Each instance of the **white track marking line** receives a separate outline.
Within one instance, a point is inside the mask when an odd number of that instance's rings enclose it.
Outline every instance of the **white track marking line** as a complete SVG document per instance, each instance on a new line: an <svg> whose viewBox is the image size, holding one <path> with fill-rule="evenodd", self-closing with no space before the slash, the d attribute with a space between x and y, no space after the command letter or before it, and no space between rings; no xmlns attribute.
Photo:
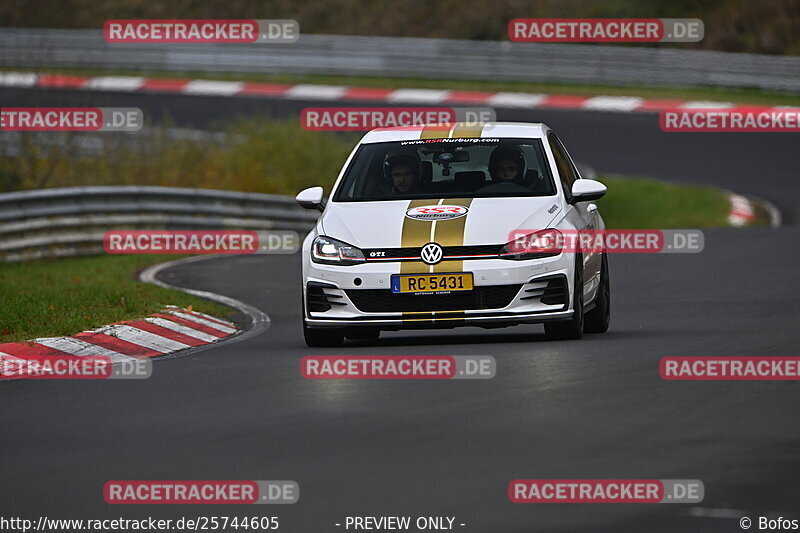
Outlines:
<svg viewBox="0 0 800 533"><path fill-rule="evenodd" d="M337 100L341 98L348 89L348 86L323 85L303 84L299 84L293 86L285 92L285 97L295 99L314 99L325 100L332 99Z"/></svg>
<svg viewBox="0 0 800 533"><path fill-rule="evenodd" d="M214 342L219 339L219 338L172 321L156 317L151 317L144 320L155 325L189 336L205 342Z"/></svg>
<svg viewBox="0 0 800 533"><path fill-rule="evenodd" d="M733 509L719 508L691 507L688 514L691 516L703 518L737 519L747 515L747 511Z"/></svg>
<svg viewBox="0 0 800 533"><path fill-rule="evenodd" d="M186 351L185 354L195 354L201 351L214 348L222 344L226 345L250 339L267 331L271 322L270 317L262 311L239 300L215 293L168 284L157 279L159 273L172 267L205 261L215 258L214 256L199 255L150 266L139 273L139 277L141 281L165 288L179 290L235 309L249 318L250 323L248 328L232 336L222 339L216 343L197 347ZM166 358L181 357L181 353Z"/></svg>
<svg viewBox="0 0 800 533"><path fill-rule="evenodd" d="M137 91L145 84L145 78L139 77L115 76L105 76L103 77L94 77L85 85L86 89L106 91Z"/></svg>
<svg viewBox="0 0 800 533"><path fill-rule="evenodd" d="M546 99L548 95L543 94L504 92L499 92L488 98L487 105L491 107L512 108L533 108L537 107Z"/></svg>
<svg viewBox="0 0 800 533"><path fill-rule="evenodd" d="M16 366L22 366L39 373L46 372L53 373L52 369L46 369L34 360L30 360L17 357L0 351L0 371L6 366L2 361L5 360L12 362ZM23 372L16 372L7 374L0 372L0 376L12 377L29 374L25 371Z"/></svg>
<svg viewBox="0 0 800 533"><path fill-rule="evenodd" d="M735 107L735 104L729 102L709 101L689 101L679 106L679 108L684 109L725 109Z"/></svg>
<svg viewBox="0 0 800 533"><path fill-rule="evenodd" d="M435 242L435 231L437 222L435 219L431 221L431 226L429 238L429 242ZM429 273L434 273L434 265L429 265ZM440 199L437 205L443 205L444 199Z"/></svg>
<svg viewBox="0 0 800 533"><path fill-rule="evenodd" d="M10 72L4 73L0 72L0 86L23 87L28 87L35 86L38 80L38 75L31 73L24 73Z"/></svg>
<svg viewBox="0 0 800 533"><path fill-rule="evenodd" d="M432 223L430 235L430 242L435 242L435 230L437 221L433 219ZM429 265L429 273L434 273L434 265ZM438 205L443 205L445 198L439 200ZM431 314L435 316L436 312L434 310Z"/></svg>
<svg viewBox="0 0 800 533"><path fill-rule="evenodd" d="M640 108L651 100L637 97L596 96L587 98L584 102L573 107L582 109L627 112L652 113L652 110L644 110ZM164 89L165 92L174 92L199 95L212 94L223 96L235 96L242 93L246 82L206 80L187 80L186 84L179 89ZM362 89L357 87L315 84L296 84L284 92L283 97L293 99L328 100L340 100L349 89ZM100 76L89 79L80 89L118 91L140 91L152 79L126 76ZM562 96L531 93L497 92L487 98L486 105L493 107L508 108L537 108L550 96ZM382 101L391 102L424 103L431 104L440 103L453 93L448 90L420 89L407 88L392 90ZM36 85L41 75L33 73L15 72L0 73L0 86L11 86L30 87ZM685 109L728 109L737 107L735 103L714 101L687 101L677 107ZM774 109L795 109L797 106L775 106Z"/></svg>
<svg viewBox="0 0 800 533"><path fill-rule="evenodd" d="M728 221L731 225L739 227L747 224L747 223L755 218L755 210L750 200L743 196L736 194L729 195L729 199L731 206L728 217Z"/></svg>
<svg viewBox="0 0 800 533"><path fill-rule="evenodd" d="M630 112L636 109L644 102L644 98L635 97L613 96L597 96L587 99L581 106L581 108L590 110L605 111Z"/></svg>
<svg viewBox="0 0 800 533"><path fill-rule="evenodd" d="M209 321L209 320L185 313L173 310L171 310L167 313L178 317L193 321L229 334L234 333L237 331L236 329Z"/></svg>
<svg viewBox="0 0 800 533"><path fill-rule="evenodd" d="M102 356L106 357L114 363L137 360L136 358L119 353L90 343L80 339L69 337L55 337L51 338L40 338L32 340L37 343L66 353L71 355L80 357L93 356Z"/></svg>
<svg viewBox="0 0 800 533"><path fill-rule="evenodd" d="M237 327L233 322L220 318L200 312L192 309L191 314L195 314L206 318L213 321L217 321L229 326L230 327ZM183 312L187 312L187 309L172 305L167 305L166 308L179 310Z"/></svg>
<svg viewBox="0 0 800 533"><path fill-rule="evenodd" d="M94 331L113 336L125 341L130 342L161 353L165 353L191 347L190 346L143 330L126 325L112 325Z"/></svg>
<svg viewBox="0 0 800 533"><path fill-rule="evenodd" d="M228 96L240 93L244 86L244 82L215 81L210 80L192 80L182 88L182 92L188 94L203 94Z"/></svg>
<svg viewBox="0 0 800 533"><path fill-rule="evenodd" d="M451 91L447 90L417 89L397 89L387 95L386 100L390 102L421 103L437 103L441 102L447 98Z"/></svg>

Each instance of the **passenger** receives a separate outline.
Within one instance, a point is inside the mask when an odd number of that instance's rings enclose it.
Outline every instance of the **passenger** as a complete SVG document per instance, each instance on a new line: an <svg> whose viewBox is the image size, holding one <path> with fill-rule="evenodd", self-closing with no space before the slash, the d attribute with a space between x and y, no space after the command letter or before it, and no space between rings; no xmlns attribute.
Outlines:
<svg viewBox="0 0 800 533"><path fill-rule="evenodd" d="M408 154L399 154L387 158L384 164L384 174L387 180L391 183L392 192L399 195L413 193L417 192L417 188L420 176L420 165L418 160L414 155Z"/></svg>
<svg viewBox="0 0 800 533"><path fill-rule="evenodd" d="M509 146L500 146L495 148L490 157L489 168L489 172L493 182L515 182L522 185L526 166L525 158L522 150L517 147Z"/></svg>

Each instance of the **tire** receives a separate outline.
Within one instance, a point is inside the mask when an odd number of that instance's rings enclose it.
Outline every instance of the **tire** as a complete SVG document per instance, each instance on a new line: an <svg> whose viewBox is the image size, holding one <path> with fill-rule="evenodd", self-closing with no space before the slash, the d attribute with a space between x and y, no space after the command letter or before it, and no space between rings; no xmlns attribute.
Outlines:
<svg viewBox="0 0 800 533"><path fill-rule="evenodd" d="M372 341L377 340L380 336L380 330L376 328L367 328L361 327L359 328L354 328L345 330L344 334L347 339L354 340L361 340Z"/></svg>
<svg viewBox="0 0 800 533"><path fill-rule="evenodd" d="M603 254L601 265L600 284L598 290L598 294L595 301L595 307L585 315L584 324L584 333L603 333L608 330L610 322L610 308L611 304L609 272L608 266L607 255Z"/></svg>
<svg viewBox="0 0 800 533"><path fill-rule="evenodd" d="M583 282L583 263L581 254L576 254L574 284L573 309L573 317L567 320L544 322L544 327L547 337L554 340L568 340L581 339L584 327Z"/></svg>
<svg viewBox="0 0 800 533"><path fill-rule="evenodd" d="M306 323L305 319L306 315L305 308L305 302L302 302L302 325L304 338L305 342L308 347L339 347L343 345L344 341L344 328L309 328Z"/></svg>
<svg viewBox="0 0 800 533"><path fill-rule="evenodd" d="M305 342L309 347L339 347L343 345L344 341L344 333L342 328L309 328L304 321L303 324L303 330Z"/></svg>

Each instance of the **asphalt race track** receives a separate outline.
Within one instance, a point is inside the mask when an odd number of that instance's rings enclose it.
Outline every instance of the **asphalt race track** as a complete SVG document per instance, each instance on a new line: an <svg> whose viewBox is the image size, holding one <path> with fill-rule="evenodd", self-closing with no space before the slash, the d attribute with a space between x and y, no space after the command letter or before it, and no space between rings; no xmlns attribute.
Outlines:
<svg viewBox="0 0 800 533"><path fill-rule="evenodd" d="M237 256L211 259L173 268L160 275L163 281L235 297L268 313L271 328L255 338L156 362L152 378L144 381L76 382L9 382L0 387L2 433L0 451L0 506L8 516L71 518L278 515L284 532L345 531L334 525L353 515L454 516L464 532L581 531L739 531L740 515L800 518L800 423L797 382L668 382L658 376L658 360L664 356L799 356L798 302L800 298L798 203L799 142L789 134L668 134L658 131L657 116L587 112L498 110L499 120L542 120L558 131L575 157L604 172L634 173L685 182L708 183L769 199L782 209L784 228L707 231L702 254L621 254L610 257L613 306L611 331L576 341L546 341L540 325L494 330L467 328L441 332L386 333L378 342L349 342L344 348L309 350L303 343L300 327L299 256ZM109 479L292 479L300 484L300 502L290 506L109 506L102 501L102 486ZM705 499L701 505L631 504L556 505L510 504L506 495L508 481L519 478L596 478L701 479L705 485ZM497 376L490 381L312 381L300 377L299 358L313 354L394 355L493 355L497 361ZM238 113L290 114L309 103L248 99L56 92L3 90L0 99L19 105L122 105L142 107L146 115L167 109L180 125L204 126Z"/></svg>

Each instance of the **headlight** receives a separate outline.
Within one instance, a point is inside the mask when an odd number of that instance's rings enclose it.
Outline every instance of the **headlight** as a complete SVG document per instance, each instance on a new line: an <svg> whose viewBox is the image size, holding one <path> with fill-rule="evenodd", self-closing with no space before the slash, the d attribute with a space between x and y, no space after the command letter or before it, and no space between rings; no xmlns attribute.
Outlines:
<svg viewBox="0 0 800 533"><path fill-rule="evenodd" d="M365 258L361 250L351 245L328 237L319 236L314 239L311 249L311 256L313 262L325 264L346 265L351 265L365 262Z"/></svg>
<svg viewBox="0 0 800 533"><path fill-rule="evenodd" d="M553 229L549 229L530 233L518 237L504 246L500 253L500 258L514 260L525 260L556 256L562 253L564 246L564 236L560 231Z"/></svg>

